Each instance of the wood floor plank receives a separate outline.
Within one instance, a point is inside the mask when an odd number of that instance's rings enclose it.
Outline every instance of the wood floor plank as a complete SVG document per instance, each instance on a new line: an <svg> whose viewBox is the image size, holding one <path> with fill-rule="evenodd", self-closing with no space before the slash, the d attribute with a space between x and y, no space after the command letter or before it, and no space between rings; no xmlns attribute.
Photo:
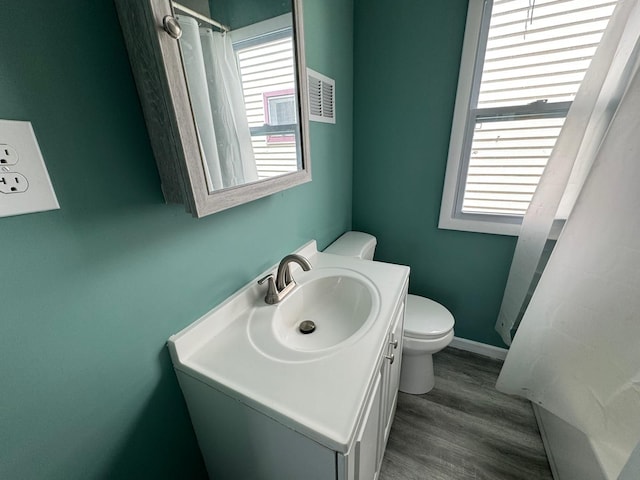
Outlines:
<svg viewBox="0 0 640 480"><path fill-rule="evenodd" d="M500 393L494 388L502 362L448 347L434 356L436 387L426 395L399 394L397 409L379 480L553 480L531 405L528 401Z"/></svg>

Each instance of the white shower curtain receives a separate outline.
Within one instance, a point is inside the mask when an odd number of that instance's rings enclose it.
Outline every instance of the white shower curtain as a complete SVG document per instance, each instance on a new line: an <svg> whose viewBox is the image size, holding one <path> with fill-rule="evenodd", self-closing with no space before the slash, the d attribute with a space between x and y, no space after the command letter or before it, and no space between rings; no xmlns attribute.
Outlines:
<svg viewBox="0 0 640 480"><path fill-rule="evenodd" d="M183 30L180 45L183 55L189 92L208 175L209 190L212 191L258 180L257 170L246 113L240 76L229 35L214 32L209 28L199 28L197 21L190 17L182 15L177 17Z"/></svg>
<svg viewBox="0 0 640 480"><path fill-rule="evenodd" d="M202 49L197 21L191 17L182 15L176 15L182 29L182 35L179 42L185 67L187 83L201 148L204 159L204 169L207 175L208 188L211 191L223 188L222 176L212 113Z"/></svg>
<svg viewBox="0 0 640 480"><path fill-rule="evenodd" d="M571 211L622 96L629 83L631 74L638 59L638 39L640 35L640 9L637 0L620 0L568 114L560 135L523 221L496 325L496 329L507 345L511 345L512 333L516 330L547 259L558 232Z"/></svg>
<svg viewBox="0 0 640 480"><path fill-rule="evenodd" d="M621 0L616 20L623 28L620 45L613 57L625 56L630 60L617 73L628 78L627 86L612 117L581 190L523 317L497 383L498 390L526 397L586 433L608 479L630 479L631 472L637 472L640 435L640 86L638 29L640 25L640 2L636 0ZM623 45L624 41L635 37L634 45Z"/></svg>
<svg viewBox="0 0 640 480"><path fill-rule="evenodd" d="M258 180L257 169L245 107L242 86L235 55L229 35L218 32L214 32L208 28L201 28L200 33L211 103L214 126L217 135L218 149L222 168L223 182L225 187L242 184Z"/></svg>

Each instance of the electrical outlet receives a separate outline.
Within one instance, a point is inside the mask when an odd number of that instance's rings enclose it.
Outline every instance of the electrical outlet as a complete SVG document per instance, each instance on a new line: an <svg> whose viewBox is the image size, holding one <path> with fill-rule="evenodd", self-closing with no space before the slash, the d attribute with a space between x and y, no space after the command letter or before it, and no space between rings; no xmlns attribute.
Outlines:
<svg viewBox="0 0 640 480"><path fill-rule="evenodd" d="M17 152L13 146L6 144L0 144L0 166L10 166L15 165L18 161L19 157Z"/></svg>
<svg viewBox="0 0 640 480"><path fill-rule="evenodd" d="M4 217L52 210L60 208L47 171L40 149L30 122L18 121L0 120L0 217Z"/></svg>
<svg viewBox="0 0 640 480"><path fill-rule="evenodd" d="M0 173L0 193L8 194L21 193L25 192L28 188L29 185L27 179L22 174L15 172L10 172L8 173Z"/></svg>

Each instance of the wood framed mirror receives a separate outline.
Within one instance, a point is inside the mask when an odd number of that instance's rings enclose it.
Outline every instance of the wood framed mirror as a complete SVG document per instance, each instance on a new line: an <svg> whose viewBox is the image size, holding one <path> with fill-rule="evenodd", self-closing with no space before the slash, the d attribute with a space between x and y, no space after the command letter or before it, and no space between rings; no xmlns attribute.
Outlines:
<svg viewBox="0 0 640 480"><path fill-rule="evenodd" d="M215 0L183 0L189 5L166 0L115 0L153 151L160 175L164 197L168 203L181 203L194 217L201 217L266 196L312 180L309 150L307 83L303 36L301 0Z"/></svg>

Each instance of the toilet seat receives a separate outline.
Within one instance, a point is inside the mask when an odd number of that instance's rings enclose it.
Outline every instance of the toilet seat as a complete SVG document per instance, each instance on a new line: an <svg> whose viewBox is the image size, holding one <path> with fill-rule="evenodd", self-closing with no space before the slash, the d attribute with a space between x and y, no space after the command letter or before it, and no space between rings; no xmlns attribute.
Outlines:
<svg viewBox="0 0 640 480"><path fill-rule="evenodd" d="M427 340L440 338L447 335L454 328L454 317L445 307L434 301L426 298L409 294L411 295L407 295L404 328L404 336L416 339L423 339Z"/></svg>

